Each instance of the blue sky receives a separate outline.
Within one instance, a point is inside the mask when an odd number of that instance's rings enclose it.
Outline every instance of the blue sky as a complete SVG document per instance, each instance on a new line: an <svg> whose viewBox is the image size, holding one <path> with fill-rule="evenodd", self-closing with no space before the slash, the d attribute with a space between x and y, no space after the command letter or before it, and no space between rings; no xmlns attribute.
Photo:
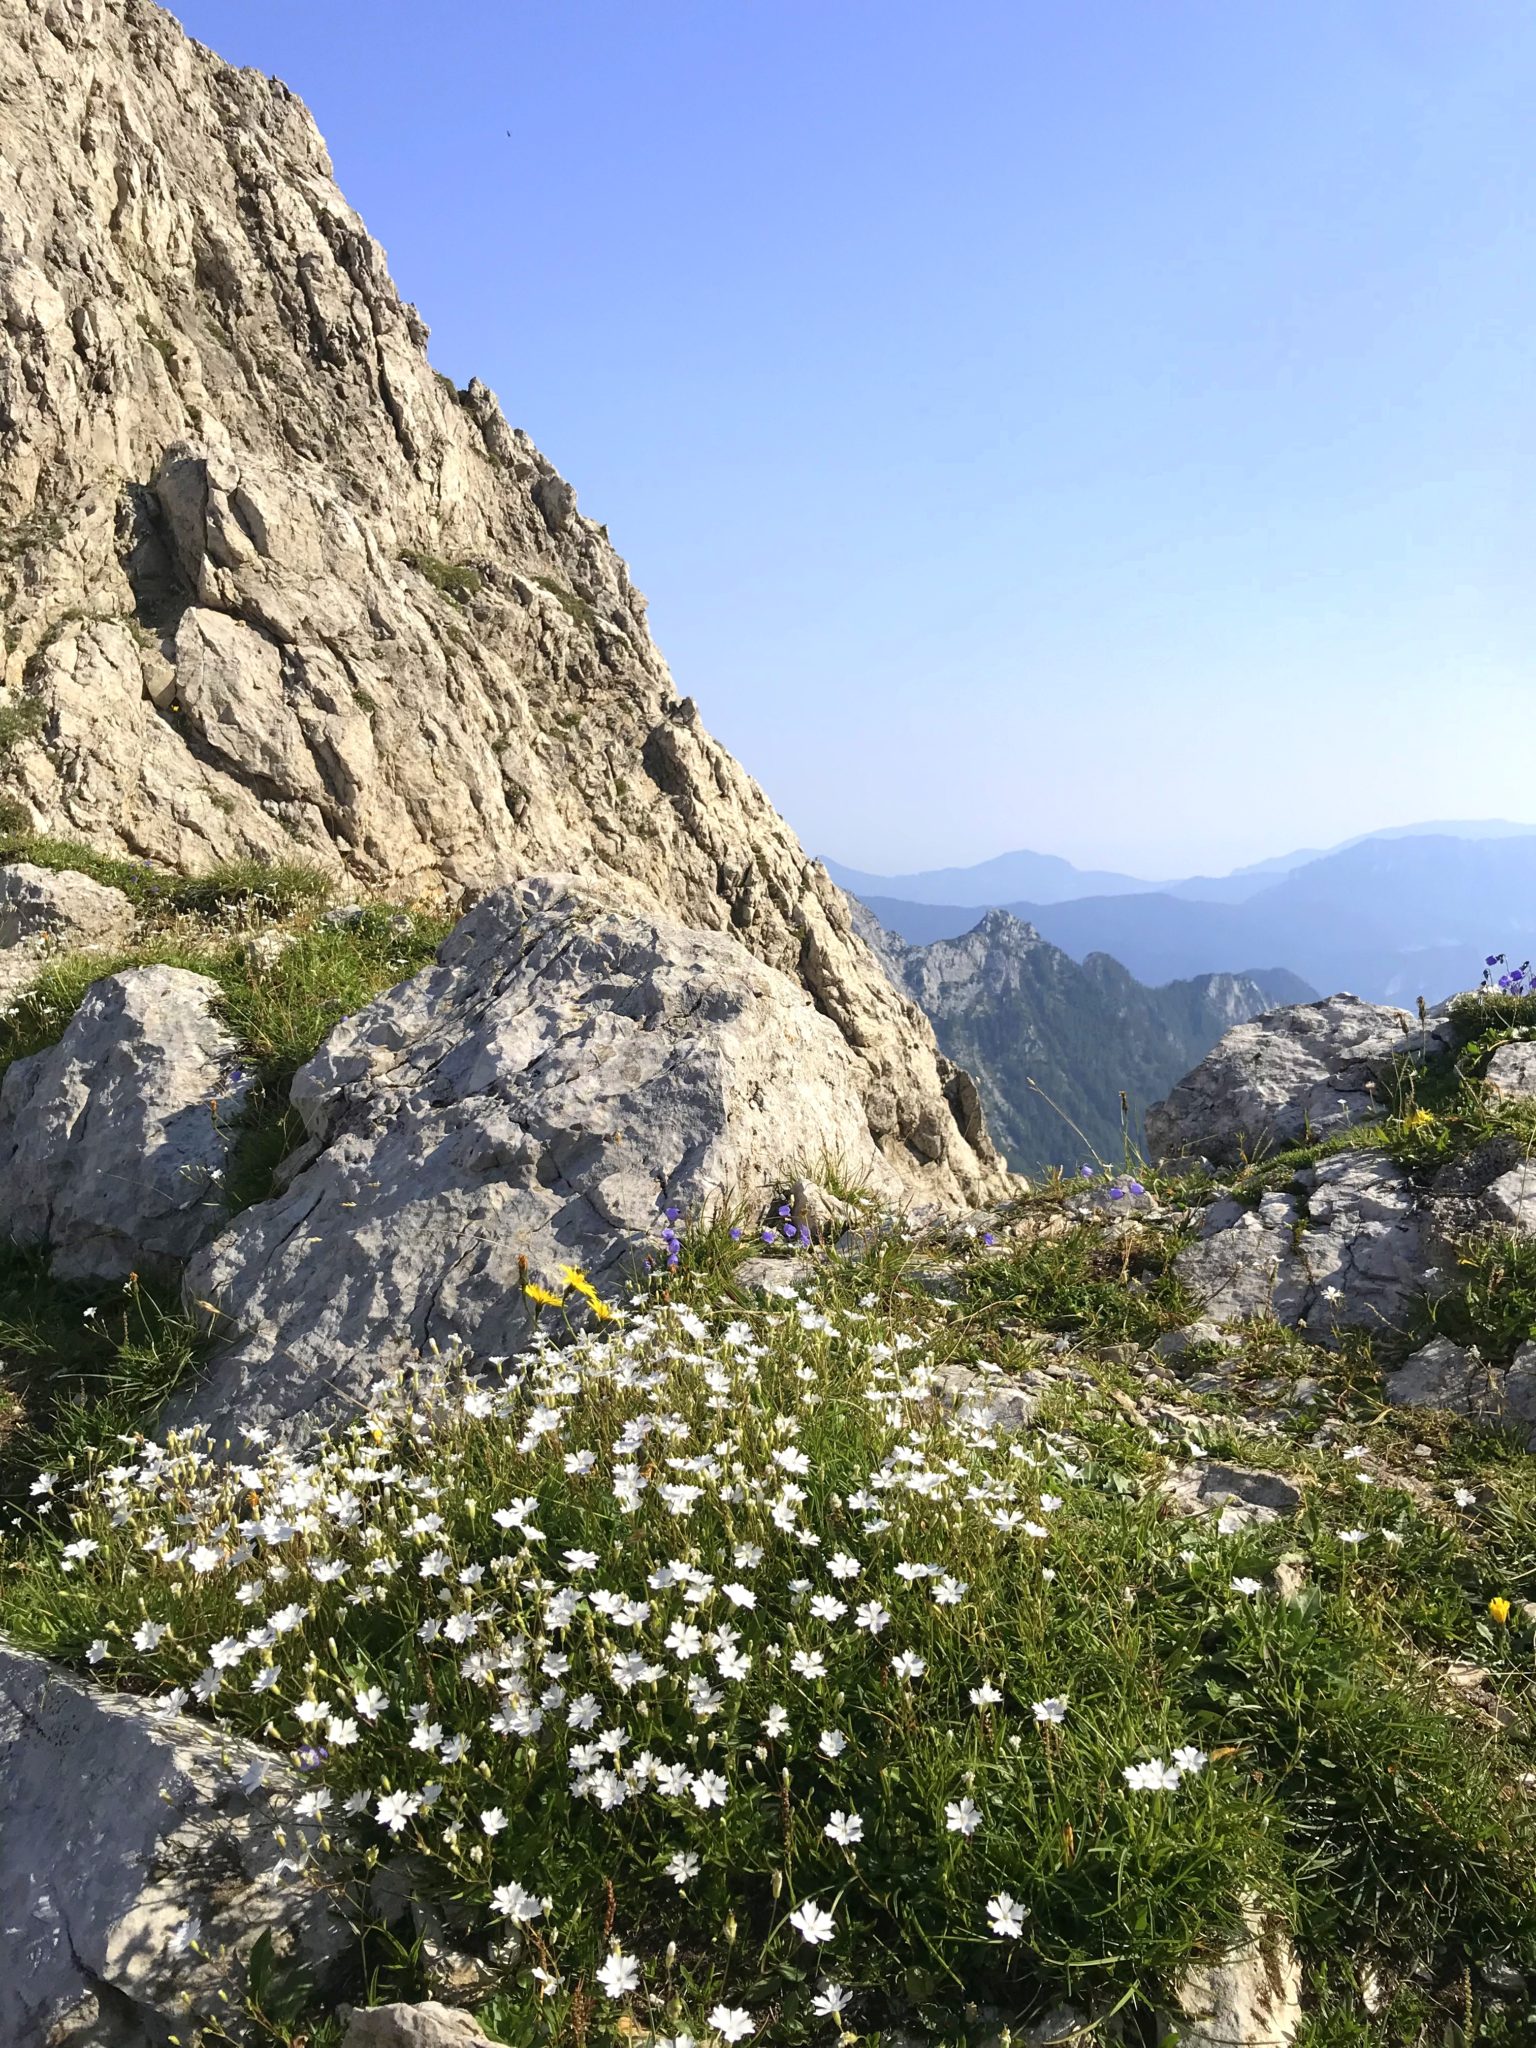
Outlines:
<svg viewBox="0 0 1536 2048"><path fill-rule="evenodd" d="M815 850L879 871L970 861L1019 845L1149 874L1207 870L1417 817L1536 816L1536 532L1531 487L1536 426L1536 13L1491 0L468 0L464 0L188 0L179 17L226 57L280 75L312 105L345 188L433 329L432 359L461 382L478 373L574 484L629 561L676 677Z"/></svg>

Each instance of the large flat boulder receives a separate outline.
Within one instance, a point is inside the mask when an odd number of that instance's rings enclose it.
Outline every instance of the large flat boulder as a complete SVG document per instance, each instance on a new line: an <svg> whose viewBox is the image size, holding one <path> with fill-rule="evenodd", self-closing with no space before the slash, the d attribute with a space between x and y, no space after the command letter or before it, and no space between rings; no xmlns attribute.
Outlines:
<svg viewBox="0 0 1536 2048"><path fill-rule="evenodd" d="M178 2029L188 2039L187 2015L211 2011L243 1984L242 1958L268 1932L279 1955L321 1964L342 1950L346 1936L294 1859L305 1850L304 1827L290 1815L300 1784L284 1767L256 1747L158 1712L148 1700L87 1688L46 1661L0 1640L0 2041L8 2048L156 2048Z"/></svg>
<svg viewBox="0 0 1536 2048"><path fill-rule="evenodd" d="M217 984L185 970L156 966L123 971L94 984L56 1046L12 1063L0 1085L0 1184L6 1189L3 1229L13 1242L46 1247L55 1275L89 1282L172 1275L227 1219L221 1180L245 1086L238 1071L238 1048L216 1016Z"/></svg>
<svg viewBox="0 0 1536 2048"><path fill-rule="evenodd" d="M1319 1002L1284 1007L1235 1027L1146 1117L1147 1145L1159 1160L1198 1154L1226 1166L1336 1133L1380 1114L1385 1106L1380 1087L1399 1061L1421 1059L1449 1044L1449 1025L1438 1015L1422 1026L1410 1012L1340 993Z"/></svg>
<svg viewBox="0 0 1536 2048"><path fill-rule="evenodd" d="M871 1133L854 1056L802 988L725 938L660 918L628 884L531 879L488 896L454 929L435 965L340 1024L292 1086L312 1143L283 1193L247 1211L187 1272L189 1298L213 1304L238 1332L176 1419L205 1419L220 1433L251 1422L298 1430L348 1411L381 1372L434 1344L502 1356L527 1344L535 1324L524 1281L559 1284L563 1267L580 1267L607 1296L625 1290L671 1204L693 1217L733 1200L752 1213L826 1158L891 1202L902 1200L902 1181Z"/></svg>

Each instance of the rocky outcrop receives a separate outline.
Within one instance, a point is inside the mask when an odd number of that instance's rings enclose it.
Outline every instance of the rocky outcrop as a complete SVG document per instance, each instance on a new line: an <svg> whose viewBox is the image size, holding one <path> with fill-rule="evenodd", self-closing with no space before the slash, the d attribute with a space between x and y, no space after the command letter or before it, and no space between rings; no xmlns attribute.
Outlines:
<svg viewBox="0 0 1536 2048"><path fill-rule="evenodd" d="M1327 1159L1297 1175L1296 1192L1271 1191L1254 1208L1227 1197L1205 1210L1197 1240L1176 1256L1175 1271L1199 1299L1204 1315L1219 1325L1267 1316L1290 1326L1304 1325L1315 1340L1327 1342L1333 1330L1357 1329L1389 1337L1405 1329L1413 1302L1428 1290L1430 1223L1406 1170L1381 1154L1366 1152Z"/></svg>
<svg viewBox="0 0 1536 2048"><path fill-rule="evenodd" d="M578 1267L603 1294L621 1291L641 1255L662 1255L658 1233L669 1205L693 1218L738 1199L754 1223L766 1200L826 1157L888 1200L900 1200L903 1183L880 1152L863 1111L856 1058L801 988L723 938L656 917L636 888L548 877L491 894L457 926L435 965L340 1024L292 1086L310 1138L283 1193L245 1213L188 1271L188 1296L214 1305L238 1332L187 1410L220 1431L255 1422L291 1427L329 1417L362 1397L381 1370L430 1346L461 1342L479 1356L511 1354L529 1341L536 1319L525 1281L560 1290L563 1268Z"/></svg>
<svg viewBox="0 0 1536 2048"><path fill-rule="evenodd" d="M1445 1337L1438 1337L1414 1352L1384 1378L1384 1392L1393 1405L1431 1408L1514 1429L1536 1444L1536 1341L1520 1346L1507 1367L1485 1362L1474 1347L1463 1346Z"/></svg>
<svg viewBox="0 0 1536 2048"><path fill-rule="evenodd" d="M300 1790L290 1774L262 1751L160 1711L144 1700L82 1686L39 1658L0 1641L0 2040L9 2048L151 2048L199 2012L218 2010L232 1979L230 1955L242 1958L267 1933L278 1955L316 1966L341 1953L345 1934L298 1871L306 1833L287 1811Z"/></svg>
<svg viewBox="0 0 1536 2048"><path fill-rule="evenodd" d="M985 1200L1003 1185L981 1132L962 1130L926 1024L851 931L846 901L676 689L646 630L644 603L602 528L482 384L458 391L428 363L425 325L394 291L382 252L337 189L323 145L305 108L277 81L223 64L147 0L0 0L0 602L7 628L0 706L0 795L34 825L191 871L228 856L308 859L368 886L469 895L529 873L556 870L631 877L668 917L726 935L805 988L855 1052L869 1124L909 1185L941 1200Z"/></svg>
<svg viewBox="0 0 1536 2048"><path fill-rule="evenodd" d="M1380 1115L1386 1106L1383 1085L1402 1060L1420 1060L1450 1044L1450 1027L1441 1009L1421 1025L1410 1013L1341 994L1322 1001L1277 1009L1229 1031L1212 1052L1146 1115L1147 1140L1155 1158L1168 1160L1196 1153L1227 1167L1289 1146L1313 1142Z"/></svg>
<svg viewBox="0 0 1536 2048"><path fill-rule="evenodd" d="M13 1242L47 1248L55 1275L77 1281L117 1281L132 1273L168 1278L228 1220L221 1181L245 1091L234 1042L215 1015L218 985L186 970L157 966L128 970L94 984L56 1046L10 1064L0 1085L0 1182L6 1189L4 1229Z"/></svg>

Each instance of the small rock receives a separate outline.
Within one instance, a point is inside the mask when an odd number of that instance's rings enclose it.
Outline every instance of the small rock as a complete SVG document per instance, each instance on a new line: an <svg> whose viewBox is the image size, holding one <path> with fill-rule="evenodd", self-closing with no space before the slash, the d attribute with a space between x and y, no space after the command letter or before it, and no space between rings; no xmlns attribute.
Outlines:
<svg viewBox="0 0 1536 2048"><path fill-rule="evenodd" d="M1309 1582L1310 1570L1309 1561L1303 1553L1286 1553L1277 1561L1272 1576L1277 1596L1282 1602L1291 1603L1299 1599Z"/></svg>
<svg viewBox="0 0 1536 2048"><path fill-rule="evenodd" d="M1470 1414L1486 1390L1487 1371L1476 1351L1464 1348L1447 1337L1436 1337L1384 1377L1384 1394L1392 1405L1433 1408L1461 1414Z"/></svg>
<svg viewBox="0 0 1536 2048"><path fill-rule="evenodd" d="M1302 2023L1300 1966L1284 1932L1250 1910L1247 1940L1219 1962L1188 1970L1177 1989L1175 2010L1164 2018L1162 2041L1183 2048L1289 2048Z"/></svg>
<svg viewBox="0 0 1536 2048"><path fill-rule="evenodd" d="M417 2004L398 2003L352 2010L341 2048L488 2048L489 2037L470 2015L447 2005L430 2001Z"/></svg>
<svg viewBox="0 0 1536 2048"><path fill-rule="evenodd" d="M1049 2009L1044 2015L1015 2034L1013 2038L1025 2048L1054 2048L1054 2044L1068 2043L1088 2026L1088 2015L1069 2003L1062 2003Z"/></svg>
<svg viewBox="0 0 1536 2048"><path fill-rule="evenodd" d="M751 1292L782 1297L799 1293L813 1281L815 1269L809 1260L791 1256L780 1258L753 1257L743 1260L734 1270L733 1279L736 1286Z"/></svg>
<svg viewBox="0 0 1536 2048"><path fill-rule="evenodd" d="M1297 1485L1279 1473L1208 1461L1202 1465L1201 1493L1205 1500L1214 1504L1237 1503L1251 1506L1270 1518L1292 1514L1301 1506L1301 1494Z"/></svg>
<svg viewBox="0 0 1536 2048"><path fill-rule="evenodd" d="M905 1281L922 1292L938 1300L953 1302L959 1299L963 1291L963 1270L954 1266L936 1265L931 1267L910 1267L903 1276Z"/></svg>
<svg viewBox="0 0 1536 2048"><path fill-rule="evenodd" d="M1203 1461L1176 1469L1162 1481L1159 1489L1178 1513L1194 1516L1220 1509L1224 1527L1255 1526L1271 1523L1294 1512L1301 1505L1299 1488L1277 1473Z"/></svg>
<svg viewBox="0 0 1536 2048"><path fill-rule="evenodd" d="M296 934L288 931L273 929L255 933L245 940L242 950L248 964L259 971L268 971L296 942Z"/></svg>
<svg viewBox="0 0 1536 2048"><path fill-rule="evenodd" d="M816 1182L801 1177L794 1182L789 1191L792 1220L804 1236L817 1243L839 1236L849 1228L855 1213L852 1205L834 1196Z"/></svg>
<svg viewBox="0 0 1536 2048"><path fill-rule="evenodd" d="M1183 1328L1164 1332L1154 1342L1153 1351L1163 1359L1177 1359L1197 1346L1209 1344L1217 1345L1230 1352L1241 1348L1241 1337L1223 1330L1215 1321L1201 1319Z"/></svg>

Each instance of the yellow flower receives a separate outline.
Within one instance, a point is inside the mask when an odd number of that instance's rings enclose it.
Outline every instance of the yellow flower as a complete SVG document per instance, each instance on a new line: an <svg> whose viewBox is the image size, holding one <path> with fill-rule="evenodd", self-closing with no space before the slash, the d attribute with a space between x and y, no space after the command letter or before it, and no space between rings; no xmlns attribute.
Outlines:
<svg viewBox="0 0 1536 2048"><path fill-rule="evenodd" d="M1402 1121L1404 1129L1411 1129L1420 1128L1435 1121L1432 1113L1421 1107L1417 1107L1403 1117Z"/></svg>
<svg viewBox="0 0 1536 2048"><path fill-rule="evenodd" d="M1501 1625L1507 1623L1511 1610L1511 1603L1507 1598L1496 1596L1488 1601L1488 1610L1493 1619Z"/></svg>
<svg viewBox="0 0 1536 2048"><path fill-rule="evenodd" d="M563 1269L563 1276L567 1286L578 1293L588 1302L599 1321L611 1319L613 1311L601 1300L592 1284L579 1269L568 1266Z"/></svg>
<svg viewBox="0 0 1536 2048"><path fill-rule="evenodd" d="M525 1294L536 1303L557 1307L562 1306L563 1296L547 1289L536 1283L531 1283L524 1287Z"/></svg>

